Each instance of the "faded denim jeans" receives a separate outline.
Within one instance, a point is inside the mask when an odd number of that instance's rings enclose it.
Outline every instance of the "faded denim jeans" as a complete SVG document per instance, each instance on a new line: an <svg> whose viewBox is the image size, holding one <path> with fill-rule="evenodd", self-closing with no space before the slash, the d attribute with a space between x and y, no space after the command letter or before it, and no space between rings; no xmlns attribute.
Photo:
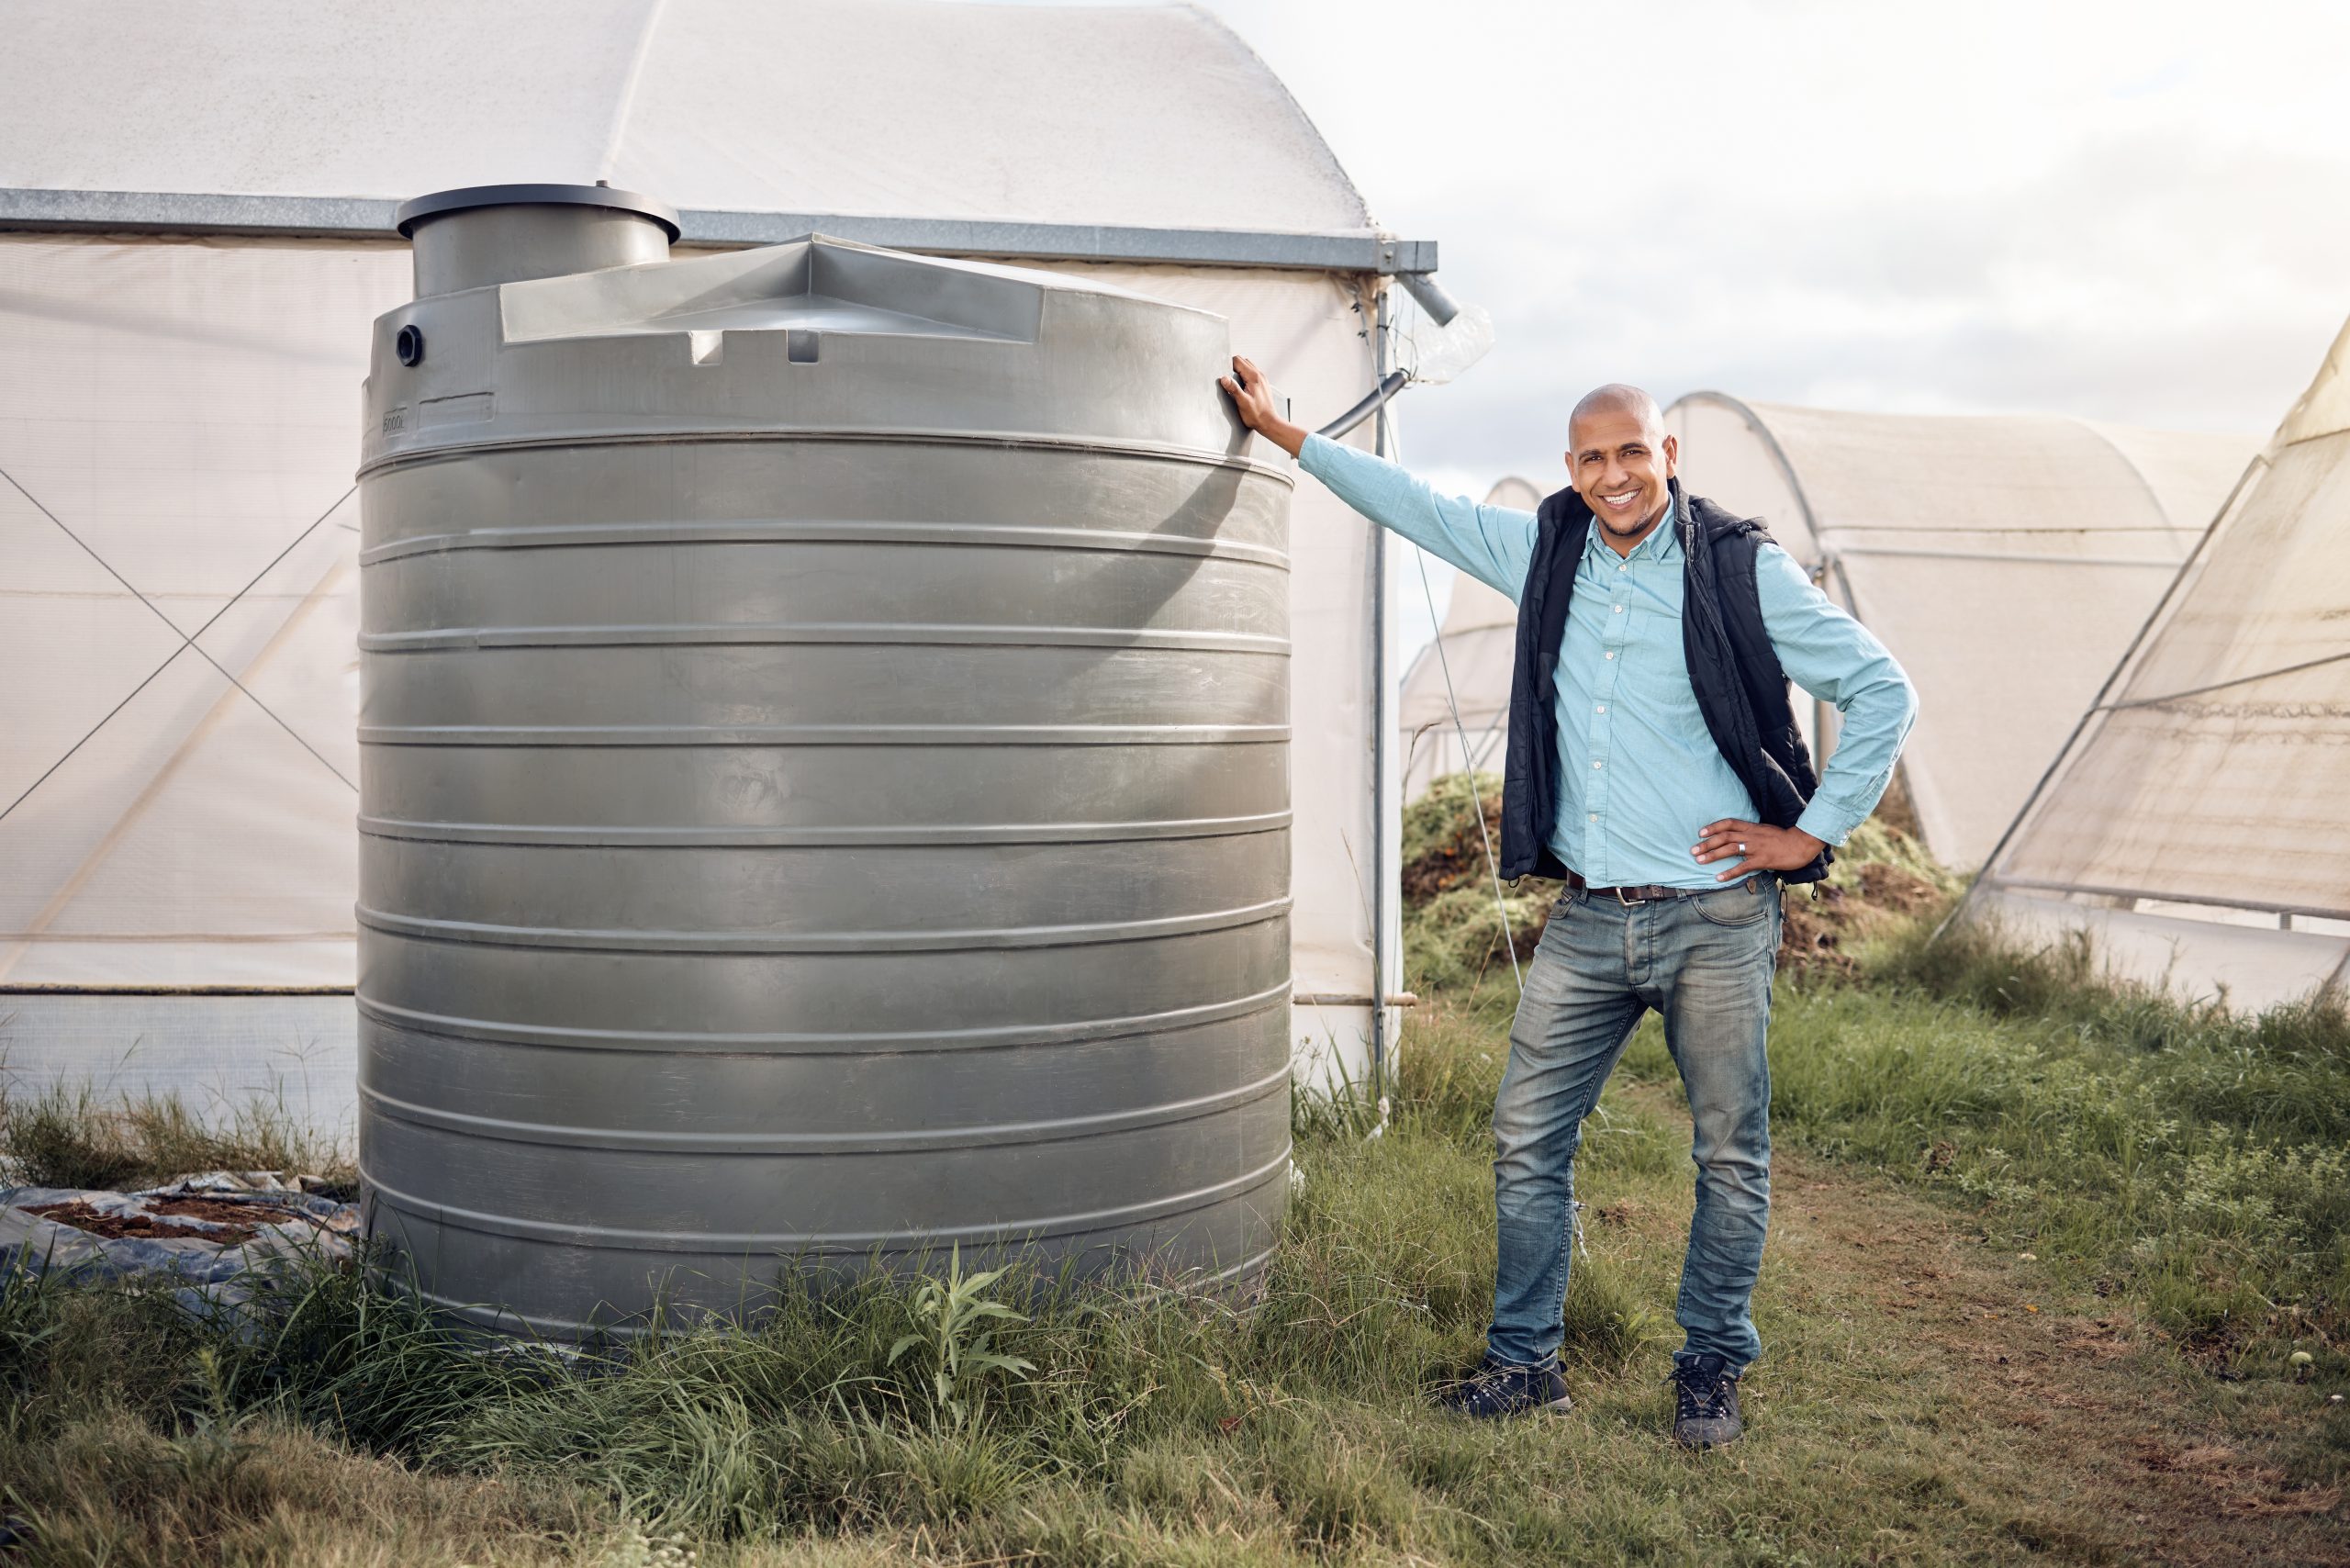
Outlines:
<svg viewBox="0 0 2350 1568"><path fill-rule="evenodd" d="M1782 914L1777 878L1760 874L1742 883L1688 898L1625 905L1611 895L1568 891L1556 905L1527 972L1494 1117L1499 1254L1489 1354L1496 1362L1547 1367L1558 1353L1572 1245L1573 1164L1586 1119L1643 1013L1657 1010L1693 1112L1696 1199L1675 1315L1686 1336L1683 1357L1714 1352L1741 1370L1761 1353L1749 1307L1764 1245L1769 1202L1767 1023Z"/></svg>

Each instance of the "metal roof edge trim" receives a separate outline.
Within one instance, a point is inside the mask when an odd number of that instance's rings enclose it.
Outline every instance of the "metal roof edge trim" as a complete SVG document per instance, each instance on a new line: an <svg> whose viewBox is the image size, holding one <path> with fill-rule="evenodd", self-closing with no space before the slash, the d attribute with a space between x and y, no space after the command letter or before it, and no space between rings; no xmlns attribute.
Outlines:
<svg viewBox="0 0 2350 1568"><path fill-rule="evenodd" d="M1095 261L1391 274L1435 272L1438 264L1437 241L1400 240L1374 233L1307 233L1239 230L1151 228L971 219L682 209L680 246L742 248L782 242L816 232L901 251L1044 261ZM0 232L81 231L396 240L396 200L374 198L130 192L0 187Z"/></svg>

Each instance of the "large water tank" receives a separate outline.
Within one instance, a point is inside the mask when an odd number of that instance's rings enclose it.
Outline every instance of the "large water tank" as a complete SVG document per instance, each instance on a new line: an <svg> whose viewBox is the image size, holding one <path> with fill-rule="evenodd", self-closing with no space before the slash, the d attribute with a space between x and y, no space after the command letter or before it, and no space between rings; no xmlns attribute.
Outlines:
<svg viewBox="0 0 2350 1568"><path fill-rule="evenodd" d="M1283 1206L1289 1146L1286 474L1256 461L1214 383L1230 353L1222 319L1089 282L813 239L670 262L671 215L649 199L599 188L525 185L443 194L406 207L420 297L375 323L364 442L360 927L361 1162L374 1224L429 1299L483 1322L561 1336L635 1318L659 1298L689 1311L750 1305L778 1273L1028 1251L1052 1267L1243 1276L1267 1255Z"/></svg>

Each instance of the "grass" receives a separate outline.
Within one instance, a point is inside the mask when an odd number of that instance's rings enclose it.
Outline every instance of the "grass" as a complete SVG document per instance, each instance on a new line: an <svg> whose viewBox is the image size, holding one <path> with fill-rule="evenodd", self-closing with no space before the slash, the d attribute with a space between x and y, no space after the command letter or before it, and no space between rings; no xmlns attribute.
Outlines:
<svg viewBox="0 0 2350 1568"><path fill-rule="evenodd" d="M2350 1562L2340 1497L2350 1470L2343 1275L2350 1036L2338 1011L2309 1007L2247 1022L2103 987L2078 951L2017 953L1981 937L1926 947L1910 924L1883 922L1852 965L1782 982L1773 1036L1779 1201L1756 1312L1769 1351L1747 1383L1752 1436L1721 1455L1682 1454L1664 1432L1672 1299L1689 1215L1688 1126L1652 1025L1588 1127L1577 1184L1589 1207L1564 1315L1572 1415L1495 1429L1433 1416L1427 1393L1479 1352L1493 1271L1489 1109L1506 1048L1507 969L1431 993L1408 1027L1385 1129L1306 1105L1295 1127L1302 1182L1262 1288L1253 1298L1056 1293L949 1271L926 1293L873 1281L822 1299L791 1298L760 1326L660 1334L591 1361L481 1353L357 1273L297 1274L260 1320L194 1323L155 1294L15 1279L0 1295L0 1496L33 1542L4 1561L50 1563L1166 1563ZM173 1121L58 1100L6 1120L13 1159L88 1172L104 1159L183 1159Z"/></svg>
<svg viewBox="0 0 2350 1568"><path fill-rule="evenodd" d="M10 1183L47 1187L132 1190L183 1175L216 1170L292 1171L354 1181L351 1152L331 1139L320 1137L278 1102L258 1097L229 1108L224 1119L205 1120L175 1095L151 1095L125 1103L87 1084L59 1084L29 1095L0 1089L0 1178Z"/></svg>
<svg viewBox="0 0 2350 1568"><path fill-rule="evenodd" d="M2156 1321L2224 1372L2274 1371L2293 1350L2306 1350L2336 1373L2350 1372L2350 1017L2339 996L2277 1008L2252 1018L2101 981L2087 946L2017 947L1991 930L1960 929L1930 946L1917 929L1880 954L1870 983L1789 995L1774 1019L1774 1126L1818 1150L1901 1174L1968 1207L2002 1244L2032 1250L2073 1282L2143 1301ZM1670 1070L1658 1046L1630 1064L1652 1079Z"/></svg>

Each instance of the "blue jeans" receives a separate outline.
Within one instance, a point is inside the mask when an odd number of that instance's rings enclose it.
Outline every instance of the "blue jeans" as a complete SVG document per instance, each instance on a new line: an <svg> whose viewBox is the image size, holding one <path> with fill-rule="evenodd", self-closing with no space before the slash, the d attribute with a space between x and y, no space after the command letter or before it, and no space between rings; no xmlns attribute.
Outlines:
<svg viewBox="0 0 2350 1568"><path fill-rule="evenodd" d="M1570 891L1558 902L1528 970L1494 1117L1499 1252L1489 1356L1499 1362L1547 1367L1559 1350L1572 1240L1572 1167L1583 1124L1644 1011L1658 1010L1693 1113L1696 1200L1675 1314L1685 1333L1684 1356L1716 1352L1741 1370L1761 1353L1749 1306L1763 1249L1769 1204L1767 1024L1781 921L1781 893L1776 878L1765 875L1696 897L1625 905L1610 895Z"/></svg>

